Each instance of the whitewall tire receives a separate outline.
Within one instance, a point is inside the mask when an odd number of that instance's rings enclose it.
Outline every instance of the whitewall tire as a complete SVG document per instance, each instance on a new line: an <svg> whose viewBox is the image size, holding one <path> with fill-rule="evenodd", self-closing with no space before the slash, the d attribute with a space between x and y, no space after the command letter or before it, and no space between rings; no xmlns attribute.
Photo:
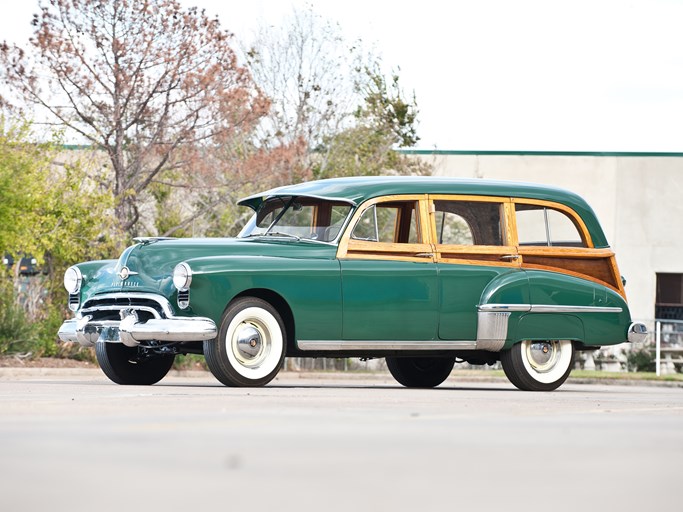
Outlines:
<svg viewBox="0 0 683 512"><path fill-rule="evenodd" d="M261 299L253 297L243 297L235 300L227 308L222 318L218 336L215 340L204 341L204 354L209 368L216 378L227 386L261 386L271 381L278 373L284 360L286 348L286 334L284 324L277 310L269 303Z"/></svg>
<svg viewBox="0 0 683 512"><path fill-rule="evenodd" d="M508 350L501 352L501 362L504 371L509 380L519 389L530 391L550 391L558 388L568 377L573 367L574 361L574 352L573 342L569 340L533 341L526 340L516 344Z"/></svg>

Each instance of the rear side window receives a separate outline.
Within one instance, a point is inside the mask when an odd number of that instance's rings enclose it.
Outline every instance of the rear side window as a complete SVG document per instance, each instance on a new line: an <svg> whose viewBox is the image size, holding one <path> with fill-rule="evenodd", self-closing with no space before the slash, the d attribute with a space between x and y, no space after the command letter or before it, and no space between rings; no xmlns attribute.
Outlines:
<svg viewBox="0 0 683 512"><path fill-rule="evenodd" d="M517 204L515 206L518 237L520 246L544 246L567 247L586 247L586 244L572 218L562 211L539 205Z"/></svg>
<svg viewBox="0 0 683 512"><path fill-rule="evenodd" d="M493 202L436 200L434 202L437 240L439 244L454 245L476 245L503 246L504 232L502 220L502 204Z"/></svg>

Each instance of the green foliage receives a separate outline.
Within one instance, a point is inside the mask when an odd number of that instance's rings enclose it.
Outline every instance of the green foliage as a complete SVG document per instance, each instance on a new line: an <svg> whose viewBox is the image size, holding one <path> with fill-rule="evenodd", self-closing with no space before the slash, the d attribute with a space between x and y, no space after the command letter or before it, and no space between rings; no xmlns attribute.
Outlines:
<svg viewBox="0 0 683 512"><path fill-rule="evenodd" d="M654 352L651 348L645 347L643 348L630 350L627 355L627 370L630 372L654 372L656 369L655 357Z"/></svg>
<svg viewBox="0 0 683 512"><path fill-rule="evenodd" d="M317 179L342 176L375 175L388 173L401 174L424 174L429 170L425 165L397 153L395 147L408 147L414 145L419 139L416 132L417 107L414 96L410 101L405 99L401 90L397 72L391 75L390 86L384 76L375 68L366 67L363 81L357 87L364 96L364 104L355 111L353 125L331 136L326 137L322 146L318 148L319 158L313 167L313 174Z"/></svg>
<svg viewBox="0 0 683 512"><path fill-rule="evenodd" d="M367 83L359 88L364 95L365 105L357 111L356 115L363 123L372 126L377 132L386 136L399 147L410 147L415 145L419 140L416 129L416 124L418 111L414 93L411 100L406 100L400 87L398 71L392 72L390 86L388 86L385 76L377 69L366 68Z"/></svg>
<svg viewBox="0 0 683 512"><path fill-rule="evenodd" d="M62 286L63 271L74 262L101 258L120 251L120 239L114 227L112 212L114 202L110 193L100 190L95 182L88 179L82 165L71 155L66 155L58 143L36 143L31 140L30 124L26 123L8 123L0 117L0 251L15 256L16 261L25 254L36 258L43 273L30 278L19 276L15 269L4 269L0 276L2 296L0 300L0 353L22 351L40 355L53 355L57 353L56 332L65 314L66 293Z"/></svg>
<svg viewBox="0 0 683 512"><path fill-rule="evenodd" d="M150 184L150 191L156 203L155 232L148 235L153 235L183 237L192 236L187 230L180 227L183 223L181 208L182 202L172 194L172 187L165 183L157 183Z"/></svg>
<svg viewBox="0 0 683 512"><path fill-rule="evenodd" d="M30 322L27 317L27 313L21 305L16 302L11 280L8 279L7 272L3 272L3 278L0 282L0 354L11 352L21 352L30 351L30 348L37 342L38 338Z"/></svg>
<svg viewBox="0 0 683 512"><path fill-rule="evenodd" d="M186 371L198 371L208 371L208 367L204 357L200 355L194 354L188 354L186 355L180 355L176 356L173 365L173 369L177 370Z"/></svg>

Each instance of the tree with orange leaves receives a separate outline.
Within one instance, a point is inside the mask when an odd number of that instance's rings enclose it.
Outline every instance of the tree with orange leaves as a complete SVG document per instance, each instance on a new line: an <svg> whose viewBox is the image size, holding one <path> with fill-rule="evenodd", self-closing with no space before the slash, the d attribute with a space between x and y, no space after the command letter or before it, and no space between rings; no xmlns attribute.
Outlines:
<svg viewBox="0 0 683 512"><path fill-rule="evenodd" d="M0 63L4 80L24 103L37 108L33 114L39 120L62 126L79 140L101 149L108 156L106 175L116 199L115 213L124 230L137 235L141 198L153 183L162 182L167 186L190 186L205 179L205 173L196 171L200 158L218 144L234 141L238 144L247 139L268 109L269 101L255 85L249 72L237 63L231 34L221 28L219 21L194 8L185 11L176 0L45 0L41 5L41 13L33 17L34 32L28 51L3 43L0 47Z"/></svg>

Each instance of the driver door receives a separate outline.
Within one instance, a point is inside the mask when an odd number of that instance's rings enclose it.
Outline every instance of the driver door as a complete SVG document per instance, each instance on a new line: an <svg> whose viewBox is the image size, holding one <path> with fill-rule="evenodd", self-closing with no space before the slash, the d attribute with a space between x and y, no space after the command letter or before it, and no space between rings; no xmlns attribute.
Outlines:
<svg viewBox="0 0 683 512"><path fill-rule="evenodd" d="M429 241L425 196L397 196L372 201L356 214L350 225L350 232L342 242L338 255L340 262L342 278L343 313L343 340L409 341L436 340L438 321L438 290L437 271L432 247Z"/></svg>

